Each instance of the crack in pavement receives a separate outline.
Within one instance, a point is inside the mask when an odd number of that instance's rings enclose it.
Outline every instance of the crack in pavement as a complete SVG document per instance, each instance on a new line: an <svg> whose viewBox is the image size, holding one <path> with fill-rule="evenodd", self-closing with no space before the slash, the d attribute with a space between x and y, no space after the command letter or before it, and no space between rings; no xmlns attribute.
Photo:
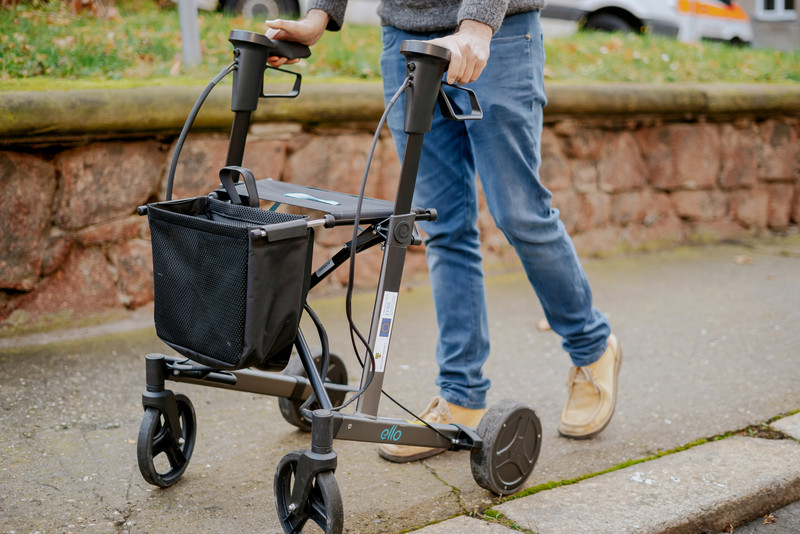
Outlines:
<svg viewBox="0 0 800 534"><path fill-rule="evenodd" d="M455 486L449 483L439 476L436 470L425 462L426 461L421 461L422 465L432 474L435 479L439 481L443 484L451 489L451 493L455 496L457 503L462 512L466 514L470 513L470 510L468 510L462 498L462 491Z"/></svg>

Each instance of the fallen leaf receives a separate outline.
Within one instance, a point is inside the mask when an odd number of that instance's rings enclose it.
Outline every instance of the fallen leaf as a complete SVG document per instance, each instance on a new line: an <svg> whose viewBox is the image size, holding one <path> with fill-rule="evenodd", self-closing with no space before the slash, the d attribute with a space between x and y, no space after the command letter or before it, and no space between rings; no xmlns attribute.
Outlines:
<svg viewBox="0 0 800 534"><path fill-rule="evenodd" d="M771 514L769 514L764 517L764 524L771 524L775 522L776 520L776 518Z"/></svg>
<svg viewBox="0 0 800 534"><path fill-rule="evenodd" d="M734 262L739 265L748 265L753 263L753 261L751 257L744 255L738 255L734 257Z"/></svg>

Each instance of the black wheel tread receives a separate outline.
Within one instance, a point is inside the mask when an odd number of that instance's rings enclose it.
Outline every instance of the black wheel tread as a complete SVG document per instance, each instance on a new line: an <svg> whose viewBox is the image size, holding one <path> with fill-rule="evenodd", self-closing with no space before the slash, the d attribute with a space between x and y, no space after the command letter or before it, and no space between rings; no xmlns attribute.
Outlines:
<svg viewBox="0 0 800 534"><path fill-rule="evenodd" d="M530 475L538 458L541 445L541 423L533 410L525 404L512 400L504 400L491 407L483 417L476 431L484 441L483 448L471 450L471 468L474 480L480 487L501 495L509 495L519 490Z"/></svg>
<svg viewBox="0 0 800 534"><path fill-rule="evenodd" d="M182 433L183 442L179 447L175 447L167 425L162 422L162 414L160 410L151 406L146 407L137 438L137 460L140 472L145 480L153 485L165 488L173 485L181 478L187 467L193 451L196 435L196 419L194 409L190 400L184 395L177 394L175 398L178 408ZM161 454L165 455L170 467L166 472L160 472L153 461Z"/></svg>
<svg viewBox="0 0 800 534"><path fill-rule="evenodd" d="M283 457L277 466L273 484L277 515L283 529L287 534L300 533L309 520L313 522L327 534L341 534L343 530L344 517L342 499L333 471L324 471L316 474L304 512L299 515L292 514L288 508L295 481L294 479L301 451L295 451Z"/></svg>

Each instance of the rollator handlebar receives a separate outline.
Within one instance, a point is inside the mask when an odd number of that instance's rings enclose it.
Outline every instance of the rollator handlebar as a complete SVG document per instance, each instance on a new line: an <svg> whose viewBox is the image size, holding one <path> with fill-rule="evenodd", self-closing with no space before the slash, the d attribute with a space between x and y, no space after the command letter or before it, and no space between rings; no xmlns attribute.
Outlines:
<svg viewBox="0 0 800 534"><path fill-rule="evenodd" d="M266 95L262 95L262 91L264 71L267 67L267 59L271 56L278 56L294 59L309 57L311 53L308 46L296 42L273 40L260 33L242 30L232 30L229 35L229 41L234 45L234 55L237 66L234 72L233 90L231 108L235 112L242 111L251 112L256 110L259 98ZM299 83L296 84L294 90L286 96L295 96L299 91ZM296 74L298 82L300 76Z"/></svg>
<svg viewBox="0 0 800 534"><path fill-rule="evenodd" d="M407 76L413 79L406 91L404 132L409 133L426 133L431 129L435 104L439 102L442 113L447 119L460 121L467 120L476 120L482 118L482 111L474 92L464 87L450 85L442 81L444 73L449 66L450 52L447 48L424 41L406 40L401 43L400 52L406 57L407 67ZM444 91L442 85L447 85L468 94L470 108L469 112L464 113Z"/></svg>

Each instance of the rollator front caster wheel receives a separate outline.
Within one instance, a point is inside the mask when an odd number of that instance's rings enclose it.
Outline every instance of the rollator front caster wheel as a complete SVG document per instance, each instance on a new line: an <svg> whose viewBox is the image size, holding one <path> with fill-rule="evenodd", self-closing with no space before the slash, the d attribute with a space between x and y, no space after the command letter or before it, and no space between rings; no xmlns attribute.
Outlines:
<svg viewBox="0 0 800 534"><path fill-rule="evenodd" d="M304 402L279 397L278 404L282 415L287 422L306 432L311 432L311 422L301 414L300 409ZM342 359L334 353L330 353L330 362L327 375L322 378L329 382L340 385L347 385L348 380L346 367ZM284 370L283 374L295 376L308 377L298 356L293 356ZM329 394L333 407L341 405L346 395L346 392L338 393ZM321 371L322 361L322 355L314 352L314 361L317 369ZM315 402L308 407L312 411L321 407Z"/></svg>
<svg viewBox="0 0 800 534"><path fill-rule="evenodd" d="M542 433L540 421L534 411L526 405L512 400L504 400L490 408L483 417L476 431L483 440L483 448L471 450L471 468L474 479L479 486L489 491L502 495L509 495L519 490L532 472L540 451Z"/></svg>
<svg viewBox="0 0 800 534"><path fill-rule="evenodd" d="M192 454L196 436L196 421L193 406L188 397L177 393L175 397L179 417L181 433L177 440L172 439L170 427L163 413L157 408L147 405L139 431L137 443L137 458L140 471L144 479L150 484L165 488L174 484L180 479L187 467Z"/></svg>
<svg viewBox="0 0 800 534"><path fill-rule="evenodd" d="M278 517L284 532L288 534L296 534L306 532L323 532L327 534L340 534L343 530L344 515L341 494L332 471L322 471L315 475L307 500L298 512L292 510L291 500L300 453L295 452L285 455L278 465L274 479L274 490L276 506Z"/></svg>

